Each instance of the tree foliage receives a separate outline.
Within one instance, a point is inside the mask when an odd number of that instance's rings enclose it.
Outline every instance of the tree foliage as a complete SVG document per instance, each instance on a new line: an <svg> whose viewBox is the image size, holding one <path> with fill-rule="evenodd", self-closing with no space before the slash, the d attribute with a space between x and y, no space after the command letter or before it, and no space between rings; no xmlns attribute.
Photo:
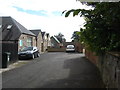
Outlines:
<svg viewBox="0 0 120 90"><path fill-rule="evenodd" d="M72 39L75 41L80 41L80 38L79 31L74 31L71 38Z"/></svg>
<svg viewBox="0 0 120 90"><path fill-rule="evenodd" d="M59 34L54 36L61 42L59 43L62 43L66 41L63 34L61 33L57 33Z"/></svg>
<svg viewBox="0 0 120 90"><path fill-rule="evenodd" d="M70 11L66 12L65 17L68 17L71 12L73 13L73 16L77 15L84 16L86 21L86 24L84 25L85 29L80 29L80 35L81 41L83 41L87 47L91 50L97 52L95 53L99 53L107 51L120 51L120 27L119 29L120 25L120 2L100 2L96 3L87 3L85 4L94 6L94 9L92 10L79 9L75 9L69 10Z"/></svg>

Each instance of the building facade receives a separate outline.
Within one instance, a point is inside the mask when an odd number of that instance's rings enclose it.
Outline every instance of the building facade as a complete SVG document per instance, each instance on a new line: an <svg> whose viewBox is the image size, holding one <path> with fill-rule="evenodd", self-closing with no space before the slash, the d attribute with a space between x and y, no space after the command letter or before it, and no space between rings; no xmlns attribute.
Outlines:
<svg viewBox="0 0 120 90"><path fill-rule="evenodd" d="M2 35L2 39L0 40L0 44L2 47L2 55L4 55L6 53L10 53L9 63L10 63L14 62L18 60L18 51L23 48L27 46L36 46L35 39L36 35L31 32L28 30L18 22L14 19L11 17L0 17L1 20L2 18L2 22L0 23L1 27L1 31L0 34ZM2 58L2 62L4 59L5 58Z"/></svg>
<svg viewBox="0 0 120 90"><path fill-rule="evenodd" d="M32 46L36 46L36 37L30 36L32 35L21 34L21 35L18 42L18 51L19 51L25 47Z"/></svg>
<svg viewBox="0 0 120 90"><path fill-rule="evenodd" d="M36 45L39 50L40 54L42 51L42 46L43 42L41 30L40 29L36 30L29 30L36 35Z"/></svg>

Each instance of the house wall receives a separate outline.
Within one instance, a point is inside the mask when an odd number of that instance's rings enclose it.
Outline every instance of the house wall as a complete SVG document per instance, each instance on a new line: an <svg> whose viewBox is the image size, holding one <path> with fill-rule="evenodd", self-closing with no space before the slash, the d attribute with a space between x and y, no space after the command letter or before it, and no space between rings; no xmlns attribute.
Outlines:
<svg viewBox="0 0 120 90"><path fill-rule="evenodd" d="M36 46L36 38L35 37L30 35L22 34L19 39L18 46L18 52L21 48L22 49L25 47L32 46ZM30 46L28 43L28 39L31 38L32 41ZM30 43L30 42L29 41L29 43Z"/></svg>
<svg viewBox="0 0 120 90"><path fill-rule="evenodd" d="M41 43L42 48L42 52L45 52L47 49L47 35L45 33L42 39L43 39L42 45Z"/></svg>
<svg viewBox="0 0 120 90"><path fill-rule="evenodd" d="M49 35L47 38L47 47L51 47L51 40Z"/></svg>
<svg viewBox="0 0 120 90"><path fill-rule="evenodd" d="M43 42L41 33L40 32L37 38L37 49L38 47L40 54L42 51L42 44Z"/></svg>
<svg viewBox="0 0 120 90"><path fill-rule="evenodd" d="M45 33L44 40L44 53L47 49L47 35Z"/></svg>

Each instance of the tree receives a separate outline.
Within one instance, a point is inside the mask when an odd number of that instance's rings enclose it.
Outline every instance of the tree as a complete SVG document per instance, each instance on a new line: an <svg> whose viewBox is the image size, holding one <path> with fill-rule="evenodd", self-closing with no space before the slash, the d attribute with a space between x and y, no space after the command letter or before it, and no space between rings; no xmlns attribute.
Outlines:
<svg viewBox="0 0 120 90"><path fill-rule="evenodd" d="M79 41L80 39L79 31L74 31L71 38L72 39L75 41Z"/></svg>
<svg viewBox="0 0 120 90"><path fill-rule="evenodd" d="M83 41L85 45L91 50L97 53L102 53L106 51L120 51L120 32L119 28L120 24L120 9L119 11L120 6L120 2L100 2L96 3L83 3L87 5L91 5L95 8L93 10L77 9L73 9L66 12L65 17L68 17L71 12L73 13L73 16L77 15L84 16L86 21L86 24L84 25L85 29L81 29L80 32L80 36L82 43Z"/></svg>
<svg viewBox="0 0 120 90"><path fill-rule="evenodd" d="M61 42L59 43L62 43L66 41L63 34L61 33L57 33L59 34L54 36Z"/></svg>

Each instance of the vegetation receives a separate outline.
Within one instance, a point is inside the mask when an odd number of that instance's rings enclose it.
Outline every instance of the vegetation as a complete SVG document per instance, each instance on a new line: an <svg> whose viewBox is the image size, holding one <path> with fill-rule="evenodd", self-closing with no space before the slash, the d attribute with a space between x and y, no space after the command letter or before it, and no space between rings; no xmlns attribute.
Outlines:
<svg viewBox="0 0 120 90"><path fill-rule="evenodd" d="M73 13L73 16L77 15L84 16L86 21L86 24L84 25L85 29L82 29L81 27L80 31L79 36L80 34L80 40L91 50L99 54L100 53L102 53L106 51L120 51L120 28L119 30L120 24L120 2L97 2L93 3L84 3L84 4L93 6L94 8L93 10L77 9L73 9L66 12L62 12L65 13L65 17L68 17L71 12Z"/></svg>
<svg viewBox="0 0 120 90"><path fill-rule="evenodd" d="M61 33L57 33L59 34L54 36L60 41L60 43L66 42L65 41L67 40L63 37L65 36Z"/></svg>
<svg viewBox="0 0 120 90"><path fill-rule="evenodd" d="M74 39L71 41L80 41L80 38L79 31L74 31L72 35L71 39Z"/></svg>

